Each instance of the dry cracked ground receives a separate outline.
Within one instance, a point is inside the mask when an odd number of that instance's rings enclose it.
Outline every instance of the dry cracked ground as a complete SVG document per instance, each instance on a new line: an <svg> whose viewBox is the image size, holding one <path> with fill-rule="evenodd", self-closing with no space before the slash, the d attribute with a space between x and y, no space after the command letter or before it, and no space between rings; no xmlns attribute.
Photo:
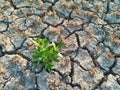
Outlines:
<svg viewBox="0 0 120 90"><path fill-rule="evenodd" d="M120 90L120 0L0 0L0 90ZM59 61L50 73L46 72L44 68L39 67L38 69L35 69L31 60L34 54L35 45L32 41L32 38L36 38L38 37L43 38L47 38L51 41L53 41L57 43L62 42L64 43L64 46L60 52L61 53L61 57Z"/></svg>

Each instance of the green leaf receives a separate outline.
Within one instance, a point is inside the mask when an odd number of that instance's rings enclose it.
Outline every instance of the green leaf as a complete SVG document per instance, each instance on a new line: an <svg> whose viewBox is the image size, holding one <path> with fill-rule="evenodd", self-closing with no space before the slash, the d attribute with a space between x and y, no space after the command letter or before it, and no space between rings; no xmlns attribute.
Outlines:
<svg viewBox="0 0 120 90"><path fill-rule="evenodd" d="M49 40L48 39L44 39L43 47L46 48L48 46L49 42Z"/></svg>
<svg viewBox="0 0 120 90"><path fill-rule="evenodd" d="M48 64L46 64L45 67L46 71L47 69L49 73L51 70L54 66L54 64L52 63Z"/></svg>
<svg viewBox="0 0 120 90"><path fill-rule="evenodd" d="M52 61L57 62L60 61L58 59L58 55L54 55L54 56L48 58Z"/></svg>
<svg viewBox="0 0 120 90"><path fill-rule="evenodd" d="M37 39L32 39L33 42L37 45L39 45L36 40Z"/></svg>
<svg viewBox="0 0 120 90"><path fill-rule="evenodd" d="M34 62L38 61L39 57L40 56L36 55L34 57L33 55L32 61Z"/></svg>
<svg viewBox="0 0 120 90"><path fill-rule="evenodd" d="M49 59L48 58L44 58L43 61L44 66L45 65L49 63Z"/></svg>
<svg viewBox="0 0 120 90"><path fill-rule="evenodd" d="M60 43L57 45L58 51L63 47L63 43Z"/></svg>
<svg viewBox="0 0 120 90"><path fill-rule="evenodd" d="M43 49L47 47L49 43L49 40L45 38L43 40L42 38L41 45Z"/></svg>
<svg viewBox="0 0 120 90"><path fill-rule="evenodd" d="M37 38L36 41L40 46L41 43L41 39L39 38Z"/></svg>
<svg viewBox="0 0 120 90"><path fill-rule="evenodd" d="M49 55L49 59L53 62L58 62L58 57L59 59L58 52L57 54L53 54L53 53Z"/></svg>
<svg viewBox="0 0 120 90"><path fill-rule="evenodd" d="M42 57L42 52L38 49L35 50L35 55L33 56L32 61L35 62L40 60L40 57Z"/></svg>
<svg viewBox="0 0 120 90"><path fill-rule="evenodd" d="M55 52L57 50L56 45L53 41L52 44L53 45Z"/></svg>
<svg viewBox="0 0 120 90"><path fill-rule="evenodd" d="M47 57L49 54L53 52L53 46L48 46L43 52L43 57Z"/></svg>
<svg viewBox="0 0 120 90"><path fill-rule="evenodd" d="M52 53L53 53L54 47L52 46L48 46L46 50L50 53L47 54Z"/></svg>

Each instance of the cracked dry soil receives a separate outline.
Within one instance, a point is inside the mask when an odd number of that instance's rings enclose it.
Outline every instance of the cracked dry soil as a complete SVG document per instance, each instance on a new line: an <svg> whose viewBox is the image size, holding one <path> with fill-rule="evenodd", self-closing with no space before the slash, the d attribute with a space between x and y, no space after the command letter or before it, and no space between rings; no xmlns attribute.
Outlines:
<svg viewBox="0 0 120 90"><path fill-rule="evenodd" d="M120 0L0 0L0 90L120 90ZM65 45L60 52L62 56L59 61L53 69L51 73L48 73L42 68L35 69L31 60L34 54L33 49L34 51L35 46L31 39L36 37L44 38L48 38L48 39L57 43L62 41Z"/></svg>

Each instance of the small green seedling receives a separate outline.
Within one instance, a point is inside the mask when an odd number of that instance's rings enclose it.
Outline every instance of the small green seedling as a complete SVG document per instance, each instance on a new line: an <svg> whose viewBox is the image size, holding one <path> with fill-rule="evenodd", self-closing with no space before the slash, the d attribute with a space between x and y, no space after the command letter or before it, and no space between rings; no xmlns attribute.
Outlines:
<svg viewBox="0 0 120 90"><path fill-rule="evenodd" d="M32 59L32 63L33 62L37 63L34 65L37 67L41 64L43 64L44 67L49 73L55 65L55 61L56 62L60 61L57 59L59 58L58 54L63 45L63 43L55 44L54 42L50 42L49 40L45 38L44 39L36 38L38 39L33 39L33 40L37 46L35 50L35 54Z"/></svg>

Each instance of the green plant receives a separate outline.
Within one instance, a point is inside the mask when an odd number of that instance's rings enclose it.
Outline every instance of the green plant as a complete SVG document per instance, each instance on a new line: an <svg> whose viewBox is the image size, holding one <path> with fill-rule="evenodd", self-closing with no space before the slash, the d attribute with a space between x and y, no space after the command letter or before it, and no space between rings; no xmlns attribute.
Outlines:
<svg viewBox="0 0 120 90"><path fill-rule="evenodd" d="M36 44L37 46L35 50L35 54L32 59L32 63L33 62L37 63L35 65L37 68L41 63L47 71L50 72L53 67L55 66L55 62L56 62L60 61L57 59L59 58L58 54L63 45L63 43L55 44L54 42L50 42L49 40L45 38L44 39L36 38L38 39L33 39L33 40Z"/></svg>

